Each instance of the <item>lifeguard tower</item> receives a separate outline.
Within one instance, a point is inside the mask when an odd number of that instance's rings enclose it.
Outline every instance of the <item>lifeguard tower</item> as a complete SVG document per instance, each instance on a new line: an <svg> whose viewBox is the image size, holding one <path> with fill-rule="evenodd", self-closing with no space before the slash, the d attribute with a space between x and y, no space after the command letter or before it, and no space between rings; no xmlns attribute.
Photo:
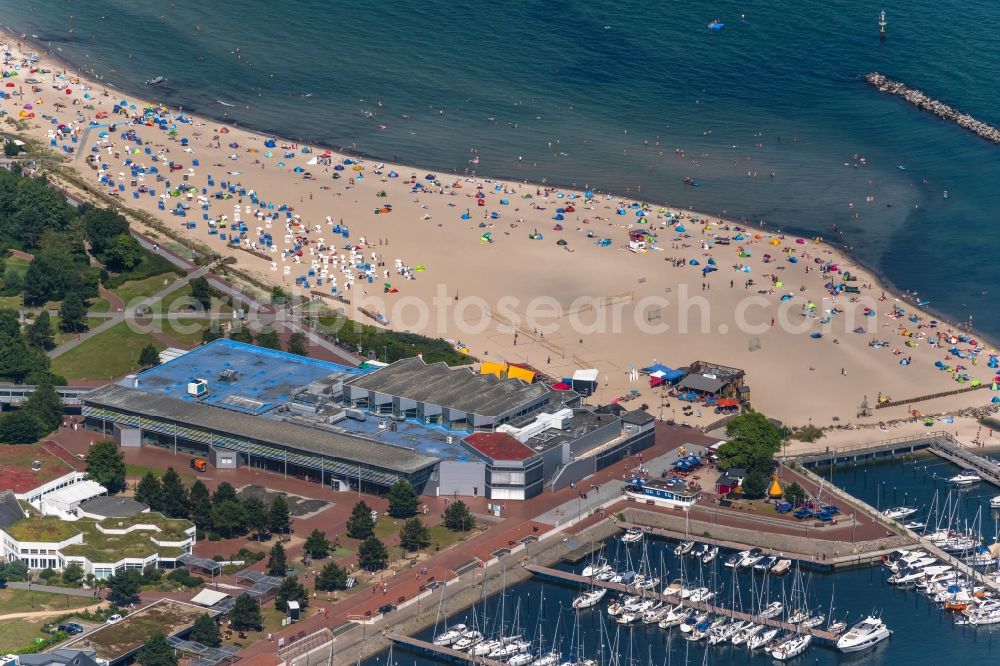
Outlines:
<svg viewBox="0 0 1000 666"><path fill-rule="evenodd" d="M648 243L651 237L647 231L641 229L637 230L629 230L629 242L628 249L633 252L640 253L646 252L649 250Z"/></svg>

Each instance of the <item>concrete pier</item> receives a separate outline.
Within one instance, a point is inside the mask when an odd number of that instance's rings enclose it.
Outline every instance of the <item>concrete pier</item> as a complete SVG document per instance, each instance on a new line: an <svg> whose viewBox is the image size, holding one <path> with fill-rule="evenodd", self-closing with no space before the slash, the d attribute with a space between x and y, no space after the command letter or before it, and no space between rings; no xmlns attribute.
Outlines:
<svg viewBox="0 0 1000 666"><path fill-rule="evenodd" d="M949 120L991 142L1000 143L1000 129L981 121L967 114L962 113L945 103L935 100L919 90L911 88L900 82L891 80L882 74L876 72L872 72L866 75L865 80L880 91L892 94L901 97L919 109L927 111L945 120Z"/></svg>

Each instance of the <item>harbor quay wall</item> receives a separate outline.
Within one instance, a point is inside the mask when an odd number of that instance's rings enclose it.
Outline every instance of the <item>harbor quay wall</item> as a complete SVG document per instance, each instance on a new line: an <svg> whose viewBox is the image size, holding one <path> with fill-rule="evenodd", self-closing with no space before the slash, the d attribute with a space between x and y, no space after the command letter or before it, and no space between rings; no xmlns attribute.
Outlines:
<svg viewBox="0 0 1000 666"><path fill-rule="evenodd" d="M620 532L620 528L610 520L602 520L597 524L565 538L558 532L552 538L525 545L524 549L490 561L482 568L475 568L451 580L443 587L424 594L419 603L411 603L385 616L381 621L368 624L356 624L343 631L333 630L336 635L330 666L352 666L389 648L390 641L385 634L390 633L413 635L452 615L465 611L481 601L484 596L491 596L533 577L521 564L527 561L544 566L550 566L577 550L581 544L601 541Z"/></svg>
<svg viewBox="0 0 1000 666"><path fill-rule="evenodd" d="M801 535L776 531L770 523L762 524L755 528L743 528L686 518L684 514L668 514L629 507L622 512L623 519L632 524L671 531L676 538L683 538L686 533L692 540L711 541L721 546L742 550L752 547L758 547L786 557L830 568L851 566L878 558L881 554L914 542L908 536L891 533L883 539L851 543L851 528L841 528L847 540L834 540L826 536L819 538L809 533L825 528L812 528L805 524L790 523L783 529L801 531ZM862 555L870 556L858 559Z"/></svg>

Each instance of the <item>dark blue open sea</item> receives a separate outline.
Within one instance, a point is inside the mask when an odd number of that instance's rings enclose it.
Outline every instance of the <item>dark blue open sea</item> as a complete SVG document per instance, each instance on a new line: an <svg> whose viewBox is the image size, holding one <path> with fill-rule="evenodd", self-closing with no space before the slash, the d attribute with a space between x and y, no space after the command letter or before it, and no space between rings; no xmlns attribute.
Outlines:
<svg viewBox="0 0 1000 666"><path fill-rule="evenodd" d="M607 2L528 1L447 3L430 0L365 3L253 0L138 2L131 0L0 0L0 21L36 39L73 64L91 68L108 83L144 94L154 93L170 103L273 133L437 169L465 170L475 149L481 174L600 188L701 210L758 220L789 231L818 235L837 225L854 254L900 289L915 291L951 320L973 321L982 332L1000 339L1000 308L994 307L1000 284L995 259L1000 191L1000 148L868 87L861 79L870 69L884 72L985 121L1000 125L1000 45L993 26L1000 13L994 0L915 0L799 2ZM876 25L879 8L888 11L889 39L880 44ZM143 81L165 75L168 84L149 90ZM726 23L719 32L706 29L712 18ZM685 175L701 181L698 189L683 186ZM852 168L854 154L864 156L868 166Z"/></svg>

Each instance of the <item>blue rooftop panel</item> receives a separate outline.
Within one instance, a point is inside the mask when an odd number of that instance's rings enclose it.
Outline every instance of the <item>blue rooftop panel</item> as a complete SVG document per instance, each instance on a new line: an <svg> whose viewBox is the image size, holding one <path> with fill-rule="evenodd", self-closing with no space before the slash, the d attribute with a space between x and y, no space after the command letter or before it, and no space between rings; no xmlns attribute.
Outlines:
<svg viewBox="0 0 1000 666"><path fill-rule="evenodd" d="M294 389L335 374L361 375L367 371L360 369L224 339L219 339L167 362L144 371L138 375L138 388L148 392L165 394L177 399L201 402L249 414L262 414L286 401ZM209 394L198 400L187 394L187 383L198 379L207 380ZM225 370L236 370L236 381L224 381L221 377Z"/></svg>

